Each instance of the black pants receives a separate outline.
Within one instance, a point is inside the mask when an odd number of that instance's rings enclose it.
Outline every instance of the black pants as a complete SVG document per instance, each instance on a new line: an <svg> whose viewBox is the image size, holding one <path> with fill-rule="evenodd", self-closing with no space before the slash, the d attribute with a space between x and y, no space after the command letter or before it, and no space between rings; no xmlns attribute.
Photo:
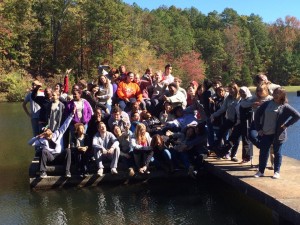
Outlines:
<svg viewBox="0 0 300 225"><path fill-rule="evenodd" d="M57 154L53 154L48 150L44 148L42 151L40 161L40 171L42 172L46 172L46 168L47 162L55 162L59 163L63 162L65 165L65 171L70 171L71 161L71 150L68 148L67 148L63 151L62 152Z"/></svg>

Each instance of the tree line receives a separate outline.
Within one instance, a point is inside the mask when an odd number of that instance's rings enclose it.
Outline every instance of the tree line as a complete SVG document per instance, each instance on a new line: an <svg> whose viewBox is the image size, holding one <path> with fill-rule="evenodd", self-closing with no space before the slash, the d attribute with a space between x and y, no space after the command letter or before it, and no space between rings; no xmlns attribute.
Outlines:
<svg viewBox="0 0 300 225"><path fill-rule="evenodd" d="M167 63L172 63L175 73L185 81L193 79L198 81L207 78L221 77L225 83L234 80L243 85L251 85L254 76L259 72L267 73L272 82L284 85L300 85L300 22L294 17L288 16L283 19L279 19L270 24L264 23L259 15L240 15L233 9L227 8L222 12L213 11L206 15L194 7L184 9L162 6L154 10L142 9L137 4L129 5L120 0L2 0L0 4L0 72L3 74L15 69L26 71L33 75L45 77L60 73L67 68L73 68L77 76L84 77L94 77L97 73L97 66L102 63L107 63L112 67L117 67L122 64L134 72L143 73L146 68L161 69Z"/></svg>

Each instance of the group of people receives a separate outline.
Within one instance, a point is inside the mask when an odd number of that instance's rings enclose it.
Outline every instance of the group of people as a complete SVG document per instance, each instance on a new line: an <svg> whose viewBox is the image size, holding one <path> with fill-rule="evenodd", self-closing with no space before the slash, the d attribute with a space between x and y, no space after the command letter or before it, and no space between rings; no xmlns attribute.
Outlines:
<svg viewBox="0 0 300 225"><path fill-rule="evenodd" d="M259 165L259 171L253 176L258 177L263 176L267 163L271 146L274 153L274 178L280 178L281 154L282 145L286 138L286 128L300 119L300 114L287 103L287 96L285 90L278 85L271 83L264 74L256 75L255 82L257 86L253 96L246 86L239 87L234 81L226 86L222 85L221 80L217 78L212 81L206 79L201 83L192 80L186 89L181 87L181 78L172 76L172 66L168 63L163 71L157 71L153 74L151 68L147 68L143 76L127 71L124 64L117 69L112 68L108 73L102 68L95 80L88 82L82 79L72 86L69 94L68 76L71 70L66 71L64 84L57 83L54 88L48 87L42 90L40 81L33 81L32 90L25 98L23 105L25 112L30 116L34 137L28 142L35 147L36 155L40 157L40 178L47 177L46 165L49 161L65 162L65 177L71 177L70 169L71 164L75 163L79 174L84 177L90 173L90 164L95 163L97 167L97 175L103 176L105 162L110 162L110 170L112 174L118 174L118 166L122 163L128 170L129 175L133 177L136 173L149 174L153 168L160 169L171 172L177 169L184 169L192 176L202 167L203 159L213 152L219 159L223 158L238 162L236 155L240 141L242 139L242 156L241 163L248 163L252 156L252 144L260 148ZM30 112L26 107L30 101Z"/></svg>

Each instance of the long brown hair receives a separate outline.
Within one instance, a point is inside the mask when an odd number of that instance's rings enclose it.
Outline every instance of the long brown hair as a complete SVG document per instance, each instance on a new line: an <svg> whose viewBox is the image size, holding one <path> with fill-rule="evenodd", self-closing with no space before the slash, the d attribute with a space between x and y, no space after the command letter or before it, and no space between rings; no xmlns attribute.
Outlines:
<svg viewBox="0 0 300 225"><path fill-rule="evenodd" d="M141 144L142 142L146 142L146 134L145 136L146 132L145 133L145 134L142 134L141 131L143 130L147 131L146 130L146 126L142 123L138 123L140 124L137 124L135 131L135 137L137 141L138 144Z"/></svg>
<svg viewBox="0 0 300 225"><path fill-rule="evenodd" d="M157 134L155 134L152 138L150 146L153 147L161 147L164 143L163 139L162 139L161 135Z"/></svg>

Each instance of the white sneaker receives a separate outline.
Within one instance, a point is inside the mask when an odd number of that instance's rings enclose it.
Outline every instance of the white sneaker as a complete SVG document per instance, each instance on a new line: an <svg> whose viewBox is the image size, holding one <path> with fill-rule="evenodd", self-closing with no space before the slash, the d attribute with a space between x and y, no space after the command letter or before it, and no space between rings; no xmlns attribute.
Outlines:
<svg viewBox="0 0 300 225"><path fill-rule="evenodd" d="M118 174L118 170L117 172L116 168L112 168L111 170L111 174Z"/></svg>
<svg viewBox="0 0 300 225"><path fill-rule="evenodd" d="M279 172L275 172L272 178L275 179L279 179L280 177L280 173Z"/></svg>
<svg viewBox="0 0 300 225"><path fill-rule="evenodd" d="M97 173L101 178L103 175L103 169L101 167L100 169L98 169Z"/></svg>
<svg viewBox="0 0 300 225"><path fill-rule="evenodd" d="M258 178L264 176L264 174L259 171L253 176L256 178Z"/></svg>

